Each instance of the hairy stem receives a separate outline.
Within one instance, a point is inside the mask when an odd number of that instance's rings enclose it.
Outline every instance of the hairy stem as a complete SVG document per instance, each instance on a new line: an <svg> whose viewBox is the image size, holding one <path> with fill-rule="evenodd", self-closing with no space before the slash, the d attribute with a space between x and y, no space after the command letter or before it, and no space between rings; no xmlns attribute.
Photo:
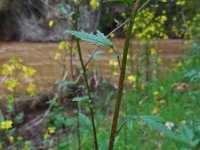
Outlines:
<svg viewBox="0 0 200 150"><path fill-rule="evenodd" d="M80 41L77 37L76 40L76 41L78 52L79 57L81 65L83 71L83 75L86 87L88 94L88 98L91 100L92 99L89 85L88 81L86 68L84 64L80 45ZM89 105L88 103L88 105L90 112L91 120L92 124L93 136L94 140L94 144L95 150L98 150L98 145L96 131L95 123L94 118L94 111L91 101ZM75 22L75 29L78 30L78 23L79 9L79 5L76 6Z"/></svg>
<svg viewBox="0 0 200 150"><path fill-rule="evenodd" d="M122 97L123 93L124 86L124 82L126 71L127 56L128 54L130 44L132 29L136 15L138 8L139 4L141 0L136 0L132 11L130 20L126 36L124 47L122 63L120 67L120 74L118 86L118 91L115 106L114 114L112 123L112 127L110 137L109 145L108 149L111 150L113 150L116 134L117 125L118 121L119 112L121 104Z"/></svg>

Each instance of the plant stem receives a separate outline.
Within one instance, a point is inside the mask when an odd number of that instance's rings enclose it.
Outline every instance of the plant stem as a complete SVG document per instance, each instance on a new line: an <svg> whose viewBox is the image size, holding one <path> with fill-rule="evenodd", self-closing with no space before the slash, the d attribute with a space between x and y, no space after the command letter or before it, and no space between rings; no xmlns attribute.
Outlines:
<svg viewBox="0 0 200 150"><path fill-rule="evenodd" d="M88 94L88 98L91 100L92 99L89 85L88 81L86 68L84 64L81 50L80 43L79 39L77 37L76 39L77 47L80 61L83 72L84 79L86 87ZM89 105L88 103L88 105L90 112L91 119L92 125L93 134L94 142L95 150L98 150L98 145L97 141L96 130L94 118L94 112L93 107L91 102ZM78 30L78 23L79 9L79 5L76 5L75 23L75 29Z"/></svg>
<svg viewBox="0 0 200 150"><path fill-rule="evenodd" d="M119 113L120 108L121 104L121 101L123 93L124 86L124 82L126 71L127 56L128 54L129 48L131 37L132 29L137 12L139 4L141 0L136 0L132 11L130 20L128 28L124 45L123 57L121 66L120 67L120 74L118 86L118 91L115 106L114 114L112 123L112 127L110 137L109 145L108 149L111 150L113 150L115 139L117 126Z"/></svg>
<svg viewBox="0 0 200 150"><path fill-rule="evenodd" d="M77 131L78 145L78 150L79 150L83 149L81 147L81 142L80 129L80 124L79 111L80 113L79 103L77 103Z"/></svg>
<svg viewBox="0 0 200 150"><path fill-rule="evenodd" d="M148 95L148 91L149 91L148 87L150 80L150 73L149 68L150 70L149 65L150 67L150 63L149 52L150 54L149 49L149 42L147 39L144 44L145 58L145 87L146 95Z"/></svg>
<svg viewBox="0 0 200 150"><path fill-rule="evenodd" d="M73 38L71 35L71 39L70 50L70 62L71 76L74 81L73 65Z"/></svg>

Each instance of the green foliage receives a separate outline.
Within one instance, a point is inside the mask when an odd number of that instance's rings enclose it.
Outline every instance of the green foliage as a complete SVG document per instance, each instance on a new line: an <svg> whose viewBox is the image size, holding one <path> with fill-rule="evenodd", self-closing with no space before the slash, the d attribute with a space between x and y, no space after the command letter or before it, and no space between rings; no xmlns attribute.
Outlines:
<svg viewBox="0 0 200 150"><path fill-rule="evenodd" d="M92 58L97 59L100 57L102 57L100 56L106 52L102 50L98 50L96 51L92 54Z"/></svg>
<svg viewBox="0 0 200 150"><path fill-rule="evenodd" d="M135 1L133 0L104 0L107 2L119 2L123 4L131 4Z"/></svg>
<svg viewBox="0 0 200 150"><path fill-rule="evenodd" d="M90 102L91 101L88 96L89 95L85 95L85 96L78 97L74 97L73 100L73 101L78 102Z"/></svg>
<svg viewBox="0 0 200 150"><path fill-rule="evenodd" d="M142 77L144 66L151 71L157 71L158 67L157 59L158 55L155 49L151 49L147 46L151 39L160 38L168 39L165 28L166 22L170 19L169 14L165 11L159 12L156 8L160 6L154 6L152 1L151 8L146 8L141 11L136 19L136 24L132 27L132 31L137 39L142 40L144 45L147 49L147 53L149 58L157 57L152 63L152 67L147 67L143 63L138 63L138 75L136 70L128 70L127 80L129 83L124 91L122 90L125 95L124 97L119 121L122 122L122 126L118 129L115 145L115 150L128 149L161 149L165 150L172 149L176 150L189 148L187 149L195 148L198 144L200 139L199 100L200 95L199 88L200 75L199 71L200 67L199 50L199 45L193 42L193 49L189 60L182 60L181 63L174 68L175 72L171 71L171 73L163 77L153 77L148 81L146 85L150 91L146 92L142 87L145 82ZM80 142L79 149L89 149L93 146L92 137L94 133L90 132L94 129L93 123L96 123L99 149L102 150L107 149L110 130L111 115L113 108L114 98L116 95L116 90L111 90L106 85L102 89L98 88L93 94L89 88L87 96L83 84L76 80L59 80L55 83L59 87L75 87L81 92L77 94L72 90L66 92L65 96L70 98L59 99L56 92L53 99L47 102L50 106L46 121L43 142L47 149L54 149L63 150L67 148L72 149L78 149L76 141ZM12 116L13 122L0 116L0 127L5 131L0 131L4 137L0 137L0 150L6 141L20 149L33 149L31 142L23 139L18 140L14 137L16 132L16 123L22 123L26 114L20 113ZM104 34L97 30L96 34L90 34L83 31L76 31L68 30L64 32L85 41L100 46L107 46L114 49L111 41ZM34 74L33 70L21 65L17 59L13 59L10 65L4 65L2 73L6 76L10 77L15 69L22 69L26 78ZM59 12L68 17L74 17L73 8L67 5L59 5ZM191 23L187 21L191 34L198 30L195 26L199 19L198 14ZM13 99L15 92L6 98L7 103L12 105L7 105L8 111L14 112ZM96 59L102 55L105 51L101 50L96 50L90 57ZM180 84L183 82L189 88L181 90L174 88L174 83ZM70 47L66 41L60 41L60 49L67 49ZM10 81L10 92L14 91L17 82ZM133 3L133 0L118 0L119 2L129 4ZM83 70L85 74L85 82L87 82L87 67L83 66ZM112 60L111 64L118 69L118 62ZM136 85L137 80L140 80L141 86L137 90ZM73 105L72 109L65 109L68 103ZM124 118L130 114L135 114L124 122ZM137 55L138 59L145 59L145 55ZM95 122L93 117L94 112L90 110L96 108ZM170 122L166 120L171 120L172 127L168 127L166 123ZM91 1L93 5L97 5L99 1ZM70 50L71 60L73 59L72 48ZM171 3L163 0L160 4ZM129 120L140 119L137 123ZM62 63L65 65L64 70L68 70L66 66L67 62ZM89 111L93 122L89 119ZM113 20L119 25L120 21ZM183 0L181 6L187 2ZM87 108L81 103L87 104ZM184 32L187 27L184 25ZM18 143L13 143L16 141L21 141ZM116 0L110 0L112 3ZM181 1L177 2L179 6ZM125 12L122 16L126 16ZM77 48L79 49L81 54L81 48ZM67 57L59 57L64 59ZM146 125L150 127L146 129Z"/></svg>
<svg viewBox="0 0 200 150"><path fill-rule="evenodd" d="M176 133L170 130L165 126L163 124L163 119L158 117L152 116L139 116L139 118L146 122L146 123L148 126L158 130L162 133L163 133L169 137L173 138L177 140L179 140L180 137L177 135L176 134Z"/></svg>
<svg viewBox="0 0 200 150"><path fill-rule="evenodd" d="M112 47L112 43L104 34L97 30L97 34L95 36L93 33L89 34L83 31L76 31L68 30L64 32L75 36L76 37L88 42L92 44L98 45L101 46L107 46Z"/></svg>

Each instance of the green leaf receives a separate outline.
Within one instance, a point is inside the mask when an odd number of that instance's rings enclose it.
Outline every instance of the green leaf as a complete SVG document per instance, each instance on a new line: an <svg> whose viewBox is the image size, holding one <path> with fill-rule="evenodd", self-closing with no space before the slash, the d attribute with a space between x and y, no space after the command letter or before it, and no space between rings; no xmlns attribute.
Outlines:
<svg viewBox="0 0 200 150"><path fill-rule="evenodd" d="M138 117L143 120L145 122L146 122L147 125L153 128L158 130L163 133L167 136L171 138L173 138L179 141L181 141L179 140L183 141L181 137L180 139L180 136L176 134L176 133L171 130L170 130L160 122L162 119L162 118L151 116L147 116L146 115Z"/></svg>
<svg viewBox="0 0 200 150"><path fill-rule="evenodd" d="M57 80L55 84L57 85L64 86L75 85L77 82L73 80L67 81L61 80Z"/></svg>
<svg viewBox="0 0 200 150"><path fill-rule="evenodd" d="M92 33L90 34L83 31L77 31L67 30L64 32L72 35L73 35L78 38L80 38L80 39L91 43L92 44L93 44L101 46L107 46L112 47L112 42L108 39L107 38L104 34L97 30L97 34L95 35Z"/></svg>
<svg viewBox="0 0 200 150"><path fill-rule="evenodd" d="M195 140L190 143L192 147L194 147L200 143L200 139L197 139Z"/></svg>
<svg viewBox="0 0 200 150"><path fill-rule="evenodd" d="M63 120L63 124L66 126L64 127L69 126L74 126L72 125L76 123L76 119L74 118L67 118Z"/></svg>
<svg viewBox="0 0 200 150"><path fill-rule="evenodd" d="M19 123L19 122L23 121L24 116L24 112L20 112L15 118L15 121Z"/></svg>
<svg viewBox="0 0 200 150"><path fill-rule="evenodd" d="M80 121L82 125L87 126L90 130L90 125L91 127L90 123L90 119L85 115L81 113L79 113Z"/></svg>
<svg viewBox="0 0 200 150"><path fill-rule="evenodd" d="M167 128L163 123L165 122L164 119L156 116L150 116L144 115L138 116L132 115L134 116L129 116L121 126L118 131L118 134L125 124L125 123L129 123L127 122L134 119L140 119L144 121L147 125L148 126L161 132L162 133L163 133L170 138L172 138L180 142L182 142L189 145L193 147L197 145L200 141L200 139L197 139L193 140L194 136L194 135L193 131L188 128L188 127L184 125L180 126L180 129L181 133L179 134Z"/></svg>
<svg viewBox="0 0 200 150"><path fill-rule="evenodd" d="M182 125L180 126L181 134L186 140L191 141L192 141L194 136L193 131L189 129L186 125Z"/></svg>
<svg viewBox="0 0 200 150"><path fill-rule="evenodd" d="M87 95L85 96L77 97L73 98L73 101L79 102L86 101L88 102L90 100L88 96Z"/></svg>
<svg viewBox="0 0 200 150"><path fill-rule="evenodd" d="M53 99L48 101L47 100L46 104L54 105L58 102L57 101Z"/></svg>
<svg viewBox="0 0 200 150"><path fill-rule="evenodd" d="M103 50L98 50L94 52L92 56L95 60L96 59L100 57L104 52Z"/></svg>

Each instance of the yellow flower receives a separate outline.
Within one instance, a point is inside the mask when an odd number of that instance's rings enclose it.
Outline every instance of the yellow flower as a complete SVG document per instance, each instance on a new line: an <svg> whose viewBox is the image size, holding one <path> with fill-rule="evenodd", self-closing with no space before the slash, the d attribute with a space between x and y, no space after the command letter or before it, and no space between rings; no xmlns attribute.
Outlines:
<svg viewBox="0 0 200 150"><path fill-rule="evenodd" d="M181 67L182 65L182 63L180 62L175 66L177 67Z"/></svg>
<svg viewBox="0 0 200 150"><path fill-rule="evenodd" d="M159 100L159 104L165 104L166 102L166 101L162 99L163 100Z"/></svg>
<svg viewBox="0 0 200 150"><path fill-rule="evenodd" d="M156 54L156 50L153 48L151 49L150 50L150 55L155 55Z"/></svg>
<svg viewBox="0 0 200 150"><path fill-rule="evenodd" d="M158 107L154 107L152 111L152 114L158 114L159 112L159 108Z"/></svg>
<svg viewBox="0 0 200 150"><path fill-rule="evenodd" d="M161 58L158 58L157 61L158 64L161 64L162 61Z"/></svg>
<svg viewBox="0 0 200 150"><path fill-rule="evenodd" d="M7 120L0 123L0 129L3 130L7 130L11 128L12 128L12 122L13 124L12 120Z"/></svg>
<svg viewBox="0 0 200 150"><path fill-rule="evenodd" d="M44 139L46 140L50 138L50 135L47 133L44 134Z"/></svg>
<svg viewBox="0 0 200 150"><path fill-rule="evenodd" d="M13 136L9 136L9 141L10 143L14 143L14 137Z"/></svg>
<svg viewBox="0 0 200 150"><path fill-rule="evenodd" d="M160 0L165 3L166 2L168 1L166 0Z"/></svg>
<svg viewBox="0 0 200 150"><path fill-rule="evenodd" d="M122 12L121 15L121 17L126 17L126 13Z"/></svg>
<svg viewBox="0 0 200 150"><path fill-rule="evenodd" d="M48 25L50 28L53 28L54 25L54 21L53 20L49 20Z"/></svg>
<svg viewBox="0 0 200 150"><path fill-rule="evenodd" d="M160 92L156 91L153 93L154 97L157 97L159 93Z"/></svg>
<svg viewBox="0 0 200 150"><path fill-rule="evenodd" d="M56 52L54 58L56 60L60 59L61 57L61 53L60 52Z"/></svg>
<svg viewBox="0 0 200 150"><path fill-rule="evenodd" d="M115 71L113 72L114 76L118 76L119 75L118 72Z"/></svg>
<svg viewBox="0 0 200 150"><path fill-rule="evenodd" d="M109 49L108 53L112 53L113 51L113 49Z"/></svg>
<svg viewBox="0 0 200 150"><path fill-rule="evenodd" d="M94 9L98 7L99 7L99 2L98 2L95 0L90 0L90 6Z"/></svg>
<svg viewBox="0 0 200 150"><path fill-rule="evenodd" d="M117 67L118 66L118 62L114 60L110 60L109 62L109 66L110 65L114 67Z"/></svg>
<svg viewBox="0 0 200 150"><path fill-rule="evenodd" d="M35 96L36 94L35 95L36 85L31 83L28 85L28 86L27 90L26 90L31 97Z"/></svg>
<svg viewBox="0 0 200 150"><path fill-rule="evenodd" d="M160 21L163 22L167 21L167 18L164 14L162 17L161 15Z"/></svg>
<svg viewBox="0 0 200 150"><path fill-rule="evenodd" d="M166 40L170 39L169 38L167 35L163 35L163 39Z"/></svg>
<svg viewBox="0 0 200 150"><path fill-rule="evenodd" d="M13 91L16 86L18 85L18 81L15 79L7 79L4 81L7 86L7 89L11 91Z"/></svg>
<svg viewBox="0 0 200 150"><path fill-rule="evenodd" d="M177 1L176 5L182 6L185 5L185 1L181 0L180 0L178 1Z"/></svg>
<svg viewBox="0 0 200 150"><path fill-rule="evenodd" d="M19 69L21 69L22 65L21 63L24 61L22 59L17 57L13 57L10 61L14 68Z"/></svg>
<svg viewBox="0 0 200 150"><path fill-rule="evenodd" d="M49 127L48 130L49 133L51 134L55 133L56 128L54 127Z"/></svg>
<svg viewBox="0 0 200 150"><path fill-rule="evenodd" d="M59 49L66 49L68 46L68 42L64 41L60 41L59 44Z"/></svg>
<svg viewBox="0 0 200 150"><path fill-rule="evenodd" d="M136 76L132 75L129 75L128 78L127 78L130 83L134 83L136 80Z"/></svg>
<svg viewBox="0 0 200 150"><path fill-rule="evenodd" d="M2 74L5 75L12 75L14 69L13 66L9 66L8 64L4 64L2 70Z"/></svg>
<svg viewBox="0 0 200 150"><path fill-rule="evenodd" d="M76 5L78 2L78 0L73 0L73 1Z"/></svg>
<svg viewBox="0 0 200 150"><path fill-rule="evenodd" d="M32 76L36 73L36 70L33 69L29 67L23 66L22 69L24 73L24 77L27 78L31 77Z"/></svg>
<svg viewBox="0 0 200 150"><path fill-rule="evenodd" d="M111 33L110 37L113 38L115 37L115 34L113 33Z"/></svg>

